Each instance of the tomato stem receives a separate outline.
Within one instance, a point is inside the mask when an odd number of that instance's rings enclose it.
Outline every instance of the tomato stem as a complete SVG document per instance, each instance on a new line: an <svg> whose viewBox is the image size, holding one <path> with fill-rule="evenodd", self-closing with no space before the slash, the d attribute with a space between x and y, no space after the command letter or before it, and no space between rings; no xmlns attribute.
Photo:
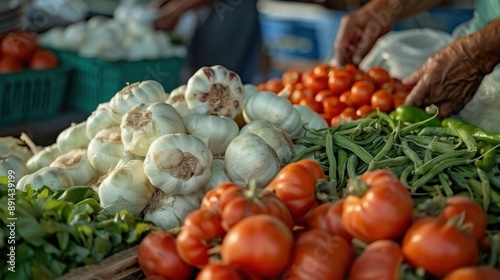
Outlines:
<svg viewBox="0 0 500 280"><path fill-rule="evenodd" d="M351 178L348 183L347 190L347 194L361 197L362 196L366 193L369 187L365 182L358 178Z"/></svg>
<svg viewBox="0 0 500 280"><path fill-rule="evenodd" d="M456 227L457 229L466 234L470 234L471 233L472 225L471 223L464 224L465 216L466 215L465 211L462 211L461 213L450 218L447 222L448 225Z"/></svg>
<svg viewBox="0 0 500 280"><path fill-rule="evenodd" d="M339 195L336 188L337 183L336 181L332 181L318 180L316 187L317 192L316 194L316 198L322 202L334 202L340 199Z"/></svg>
<svg viewBox="0 0 500 280"><path fill-rule="evenodd" d="M253 200L256 199L258 199L259 195L259 189L257 183L258 182L254 179L252 179L246 184L247 186L247 191L245 191L245 196Z"/></svg>
<svg viewBox="0 0 500 280"><path fill-rule="evenodd" d="M416 206L416 209L418 213L426 214L428 216L438 216L441 211L443 210L446 205L446 200L445 198L441 196L437 196L436 198L432 199L428 199L421 203Z"/></svg>

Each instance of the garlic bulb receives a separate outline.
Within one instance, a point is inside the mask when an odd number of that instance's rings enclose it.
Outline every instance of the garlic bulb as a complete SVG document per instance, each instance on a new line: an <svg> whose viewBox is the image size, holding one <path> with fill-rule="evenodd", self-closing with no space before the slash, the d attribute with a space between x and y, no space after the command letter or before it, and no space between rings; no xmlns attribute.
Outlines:
<svg viewBox="0 0 500 280"><path fill-rule="evenodd" d="M242 110L243 96L243 86L239 76L235 73L226 69L223 66L217 65L212 67L203 67L196 72L187 82L187 88L185 94L185 98L189 109L193 112L212 115L223 116L233 118Z"/></svg>
<svg viewBox="0 0 500 280"><path fill-rule="evenodd" d="M109 169L113 168L118 164L120 160L126 161L139 158L137 156L124 150L124 146L121 139L121 131L120 127L112 127L110 128L104 129L98 133L90 142L87 149L87 156L92 167L102 174L106 173Z"/></svg>
<svg viewBox="0 0 500 280"><path fill-rule="evenodd" d="M57 144L53 144L53 145L46 147L45 148L34 155L27 161L26 165L28 169L29 172L32 173L44 167L46 167L50 165L56 158L62 154Z"/></svg>
<svg viewBox="0 0 500 280"><path fill-rule="evenodd" d="M72 122L71 126L62 131L57 137L56 142L62 154L63 154L75 149L86 148L90 141L87 135L86 126L86 121L76 124Z"/></svg>
<svg viewBox="0 0 500 280"><path fill-rule="evenodd" d="M160 137L153 142L148 152L144 161L144 172L154 186L162 190L169 195L184 194L191 194L199 190L209 181L211 173L210 171L212 163L213 157L207 145L201 140L194 136L182 134L168 134Z"/></svg>
<svg viewBox="0 0 500 280"><path fill-rule="evenodd" d="M171 91L168 98L167 97L166 103L172 105L177 111L181 117L185 117L190 111L187 105L185 98L185 92L187 87L186 85L182 85Z"/></svg>
<svg viewBox="0 0 500 280"><path fill-rule="evenodd" d="M66 170L67 169L56 167L44 167L39 170L33 173L24 176L17 182L16 188L24 191L27 184L31 185L32 189L38 189L45 185L55 192L59 190L64 190L74 185L74 179L71 173Z"/></svg>
<svg viewBox="0 0 500 280"><path fill-rule="evenodd" d="M148 105L149 104L140 104L134 107L127 113L123 117L121 125L121 137L126 151L141 156L145 156L152 142L162 135L178 133L186 133L182 118L172 106L163 102L159 102Z"/></svg>
<svg viewBox="0 0 500 280"><path fill-rule="evenodd" d="M92 166L89 161L87 155L87 149L75 149L56 158L50 165L50 167L57 167L66 169L73 177L75 185L86 185L100 174Z"/></svg>
<svg viewBox="0 0 500 280"><path fill-rule="evenodd" d="M17 157L23 161L25 163L27 162L29 158L33 156L33 154L28 147L24 146L24 142L23 141L19 139L14 137L9 136L7 137L0 137L0 155L7 154L9 154Z"/></svg>
<svg viewBox="0 0 500 280"><path fill-rule="evenodd" d="M299 105L293 105L294 107L299 113L301 117L302 123L304 123L306 127L306 128L311 129L319 130L323 129L328 128L328 124L327 123L323 118L323 117L308 107L307 106ZM307 133L306 135L310 137L317 137L317 136L310 134L312 133Z"/></svg>
<svg viewBox="0 0 500 280"><path fill-rule="evenodd" d="M185 195L174 195L170 196L161 190L157 190L150 202L144 211L144 220L153 222L157 226L164 229L170 229L182 226L184 220L187 215L200 207L200 200L197 194Z"/></svg>
<svg viewBox="0 0 500 280"><path fill-rule="evenodd" d="M243 106L246 102L246 100L247 100L252 96L259 93L260 92L256 85L250 84L245 84L244 87L244 93Z"/></svg>
<svg viewBox="0 0 500 280"><path fill-rule="evenodd" d="M87 118L86 125L86 129L87 135L89 139L93 139L97 133L104 129L119 125L120 124L113 121L109 115L108 110L109 106L109 102L99 104L95 111L93 111L91 115Z"/></svg>
<svg viewBox="0 0 500 280"><path fill-rule="evenodd" d="M240 133L244 133L246 132L253 133L257 135L263 139L271 148L275 150L281 165L286 165L291 159L294 156L293 143L288 134L285 130L275 126L269 122L264 120L256 120L251 122L246 125L241 129Z"/></svg>
<svg viewBox="0 0 500 280"><path fill-rule="evenodd" d="M21 159L16 156L9 154L5 154L0 156L0 176L6 176L11 173L8 172L10 171L16 177L14 178L19 178L19 179L28 173L27 167L26 166L22 159Z"/></svg>
<svg viewBox="0 0 500 280"><path fill-rule="evenodd" d="M245 104L243 114L245 121L248 123L254 120L266 120L286 130L292 138L300 135L303 129L300 113L296 110L288 100L278 96L276 94L269 92L260 92L259 94L255 94L249 97Z"/></svg>
<svg viewBox="0 0 500 280"><path fill-rule="evenodd" d="M231 179L227 173L225 164L224 160L220 159L214 159L212 163L211 171L211 175L210 179L206 185L205 185L203 194L204 194L211 190L215 188L222 183L231 181Z"/></svg>
<svg viewBox="0 0 500 280"><path fill-rule="evenodd" d="M232 182L239 184L243 184L250 179L255 179L259 185L259 186L264 187L277 175L282 166L275 150L264 141L265 140L253 133L246 132L240 134L232 140L227 149L225 155L225 164L227 172Z"/></svg>
<svg viewBox="0 0 500 280"><path fill-rule="evenodd" d="M147 104L158 102L164 102L167 96L162 85L154 80L148 80L146 81L133 83L126 86L118 92L110 99L108 111L112 120L121 125L122 118L130 109L142 103Z"/></svg>
<svg viewBox="0 0 500 280"><path fill-rule="evenodd" d="M184 123L187 134L195 136L201 139L210 149L213 155L223 155L232 139L238 135L239 131L239 127L233 119L225 117L214 116L197 113L191 113L184 118Z"/></svg>
<svg viewBox="0 0 500 280"><path fill-rule="evenodd" d="M131 160L120 164L103 180L99 186L99 196L101 205L107 213L116 213L124 209L128 211L135 216L139 216L143 210L151 200L152 196L156 189L153 187L144 173L142 168L144 163L142 160Z"/></svg>

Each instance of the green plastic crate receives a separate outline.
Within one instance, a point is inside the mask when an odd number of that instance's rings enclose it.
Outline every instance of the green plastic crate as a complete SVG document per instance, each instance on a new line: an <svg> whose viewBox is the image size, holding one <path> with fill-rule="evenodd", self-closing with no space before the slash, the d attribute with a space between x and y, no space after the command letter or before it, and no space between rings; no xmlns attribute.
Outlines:
<svg viewBox="0 0 500 280"><path fill-rule="evenodd" d="M0 74L0 124L10 124L22 121L47 118L55 115L61 111L66 95L67 86L70 72L70 68L65 66L61 66L55 69L35 71L36 70L25 70L21 72L6 74Z"/></svg>
<svg viewBox="0 0 500 280"><path fill-rule="evenodd" d="M107 102L121 89L128 83L132 83L147 80L155 80L161 83L167 92L180 85L180 74L185 59L175 57L164 59L139 61L135 62L125 61L108 61L96 58L83 58L74 53L66 51L54 50L63 64L73 68L73 72L70 82L68 97L68 106L83 112L90 113L95 110L99 103Z"/></svg>

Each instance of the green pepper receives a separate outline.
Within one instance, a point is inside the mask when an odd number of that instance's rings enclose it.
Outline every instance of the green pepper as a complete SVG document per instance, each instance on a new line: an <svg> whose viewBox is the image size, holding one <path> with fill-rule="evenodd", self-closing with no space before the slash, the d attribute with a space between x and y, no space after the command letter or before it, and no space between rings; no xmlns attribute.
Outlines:
<svg viewBox="0 0 500 280"><path fill-rule="evenodd" d="M481 141L478 145L477 148L478 152L483 156L482 159L479 159L475 161L475 163L476 167L480 168L485 171L490 171L496 163L496 150L495 150L493 145L485 141Z"/></svg>
<svg viewBox="0 0 500 280"><path fill-rule="evenodd" d="M404 123L416 123L424 121L433 118L421 126L423 127L441 127L441 122L438 118L433 116L434 115L429 114L422 109L417 107L406 105L400 105L390 114L391 118L397 121L401 121Z"/></svg>
<svg viewBox="0 0 500 280"><path fill-rule="evenodd" d="M474 137L474 139L479 140L485 141L493 145L500 145L500 132L490 132L476 126L465 121L459 119L453 118L447 118L442 121L442 126L448 128L458 129L462 129L466 131Z"/></svg>
<svg viewBox="0 0 500 280"><path fill-rule="evenodd" d="M98 199L98 194L91 188L93 187L85 186L74 186L65 190L64 193L57 198L59 200L75 203L75 204L80 202L88 198L91 198Z"/></svg>

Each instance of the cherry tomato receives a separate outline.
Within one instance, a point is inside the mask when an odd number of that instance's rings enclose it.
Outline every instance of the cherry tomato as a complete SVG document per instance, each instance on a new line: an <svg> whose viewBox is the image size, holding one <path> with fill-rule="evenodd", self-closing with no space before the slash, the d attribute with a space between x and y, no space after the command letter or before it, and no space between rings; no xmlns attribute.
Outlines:
<svg viewBox="0 0 500 280"><path fill-rule="evenodd" d="M393 98L393 104L394 108L396 108L404 103L405 100L407 95L404 93L397 93L392 96Z"/></svg>
<svg viewBox="0 0 500 280"><path fill-rule="evenodd" d="M347 91L343 93L342 94L339 98L339 100L343 103L348 107L353 107L354 105L351 98L352 94L351 91Z"/></svg>
<svg viewBox="0 0 500 280"><path fill-rule="evenodd" d="M306 97L308 98L302 98L304 99L300 100L299 105L305 106L318 113L322 113L323 111L323 103L315 101L315 99L310 97Z"/></svg>
<svg viewBox="0 0 500 280"><path fill-rule="evenodd" d="M169 279L190 279L190 276L194 273L194 268L181 259L177 251L175 238L167 232L162 230L158 230L148 234L140 243L137 256L139 265L146 276L160 276Z"/></svg>
<svg viewBox="0 0 500 280"><path fill-rule="evenodd" d="M328 77L329 73L333 68L332 66L325 64L320 64L313 68L313 74L317 77Z"/></svg>
<svg viewBox="0 0 500 280"><path fill-rule="evenodd" d="M351 107L346 107L339 115L340 117L346 120L354 120L358 119L358 114L357 116L356 111L355 109Z"/></svg>
<svg viewBox="0 0 500 280"><path fill-rule="evenodd" d="M353 104L357 106L368 105L370 104L372 95L375 89L373 83L369 81L363 80L355 83L354 84L351 89L351 100Z"/></svg>
<svg viewBox="0 0 500 280"><path fill-rule="evenodd" d="M366 243L384 239L396 239L403 235L405 231L411 223L414 205L408 190L393 173L386 169L380 169L375 171L365 173L361 175L355 180L350 180L348 184L348 188L352 188L355 192L347 196L344 201L343 207L342 220L346 229L350 234ZM357 188L361 196L355 194ZM359 190L358 185L365 186Z"/></svg>
<svg viewBox="0 0 500 280"><path fill-rule="evenodd" d="M23 66L21 62L15 58L11 56L6 56L0 59L0 73L6 73L4 74L17 72L23 70Z"/></svg>
<svg viewBox="0 0 500 280"><path fill-rule="evenodd" d="M51 51L45 50L37 50L33 55L29 63L29 68L36 70L43 70L56 68L58 66L59 62L56 56Z"/></svg>
<svg viewBox="0 0 500 280"><path fill-rule="evenodd" d="M343 103L341 102L339 98L335 96L332 96L327 98L323 101L323 110L328 116L333 117L338 115L348 107Z"/></svg>
<svg viewBox="0 0 500 280"><path fill-rule="evenodd" d="M286 71L285 71L282 76L282 80L284 85L295 85L301 82L302 77L302 73L299 71L295 69L290 69Z"/></svg>
<svg viewBox="0 0 500 280"><path fill-rule="evenodd" d="M266 89L269 91L276 93L276 94L280 92L284 89L284 86L280 78L274 78L269 80L268 80L265 85L266 85Z"/></svg>
<svg viewBox="0 0 500 280"><path fill-rule="evenodd" d="M5 56L9 56L19 60L20 61L25 62L30 60L33 54L38 47L38 42L35 33L29 32L17 32L9 32L3 39L1 43L1 53Z"/></svg>
<svg viewBox="0 0 500 280"><path fill-rule="evenodd" d="M308 229L321 229L326 231L332 235L339 235L349 241L353 238L345 229L342 223L342 218L343 200L339 200L333 203L324 203L320 205L311 211L307 216L305 226Z"/></svg>
<svg viewBox="0 0 500 280"><path fill-rule="evenodd" d="M356 115L361 118L363 118L367 116L371 113L375 111L375 110L372 106L368 105L364 105L360 107L356 110Z"/></svg>
<svg viewBox="0 0 500 280"><path fill-rule="evenodd" d="M351 87L351 79L347 73L343 72L338 72L335 74L331 75L328 79L328 87L332 92L335 95L339 96L346 91L348 91Z"/></svg>
<svg viewBox="0 0 500 280"><path fill-rule="evenodd" d="M335 116L331 118L329 122L327 120L327 123L329 123L331 127L335 127L344 123L345 123L345 120L339 115L337 116Z"/></svg>
<svg viewBox="0 0 500 280"><path fill-rule="evenodd" d="M311 72L313 71L307 71L303 73L302 77L302 81L305 86L312 91L313 95L317 94L320 91L328 88L328 77L316 76Z"/></svg>
<svg viewBox="0 0 500 280"><path fill-rule="evenodd" d="M221 254L224 262L237 268L247 271L251 271L265 277L275 277L280 275L287 267L292 250L294 242L291 229L281 220L271 215L257 215L250 216L241 221L229 230L223 240L221 247Z"/></svg>
<svg viewBox="0 0 500 280"><path fill-rule="evenodd" d="M304 87L300 86L300 84L299 83L291 93L288 99L289 99L292 104L299 104L302 99L310 98L314 98L312 91Z"/></svg>
<svg viewBox="0 0 500 280"><path fill-rule="evenodd" d="M387 280L399 280L400 267L402 264L404 257L399 244L390 240L378 240L368 245L361 254L354 262L351 268L349 278L351 280L378 280L382 279Z"/></svg>
<svg viewBox="0 0 500 280"><path fill-rule="evenodd" d="M381 110L382 112L386 112L387 113L392 111L394 107L392 106L394 105L393 96L384 90L377 90L371 97L371 104L372 108L377 109L377 108Z"/></svg>
<svg viewBox="0 0 500 280"><path fill-rule="evenodd" d="M475 265L478 258L478 249L476 240L466 233L462 232L459 225L454 224L447 220L439 217L426 217L418 220L408 229L403 239L402 250L406 260L414 267L421 267L426 270L429 274L442 277L454 270L463 267Z"/></svg>
<svg viewBox="0 0 500 280"><path fill-rule="evenodd" d="M268 90L265 83L262 83L258 85L257 88L259 91L268 91Z"/></svg>
<svg viewBox="0 0 500 280"><path fill-rule="evenodd" d="M487 280L500 279L500 270L489 266L473 266L469 267L464 267L454 270L450 273L446 275L443 280Z"/></svg>
<svg viewBox="0 0 500 280"><path fill-rule="evenodd" d="M329 97L334 96L332 91L328 90L323 90L317 93L314 97L315 101L320 102L324 102L325 99Z"/></svg>
<svg viewBox="0 0 500 280"><path fill-rule="evenodd" d="M368 75L375 84L376 85L380 87L381 86L385 83L389 82L391 79L391 78L388 72L383 68L379 66L374 66L368 71Z"/></svg>
<svg viewBox="0 0 500 280"><path fill-rule="evenodd" d="M470 224L469 232L478 242L482 240L485 236L487 224L487 217L481 205L480 205L473 200L468 197L462 196L454 196L446 199L446 206L440 214L441 217L448 220L459 215L464 215L463 224Z"/></svg>

